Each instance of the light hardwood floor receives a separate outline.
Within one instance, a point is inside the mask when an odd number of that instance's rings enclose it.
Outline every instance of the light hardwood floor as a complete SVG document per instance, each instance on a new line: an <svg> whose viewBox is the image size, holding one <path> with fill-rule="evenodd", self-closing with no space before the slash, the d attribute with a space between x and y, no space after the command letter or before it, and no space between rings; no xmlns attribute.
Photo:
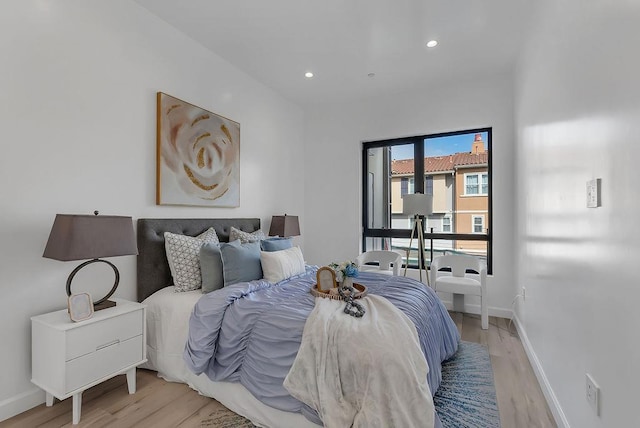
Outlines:
<svg viewBox="0 0 640 428"><path fill-rule="evenodd" d="M488 347L494 374L494 380L502 428L552 428L557 426L550 411L525 352L514 325L509 323L509 319L490 317L489 330L481 330L480 316L449 312L461 333L461 340L479 343Z"/></svg>
<svg viewBox="0 0 640 428"><path fill-rule="evenodd" d="M166 382L148 370L137 370L137 392L133 395L128 395L125 375L118 376L88 390L83 394L82 415L79 427L193 427L212 426L210 422L211 415L223 407L216 400L201 396L186 385ZM556 426L514 327L508 320L491 317L489 330L481 330L479 316L450 312L461 334L463 340L487 345L490 353L502 428L544 428ZM71 398L60 402L56 400L52 407L47 407L43 404L26 412L0 423L0 427L71 427Z"/></svg>

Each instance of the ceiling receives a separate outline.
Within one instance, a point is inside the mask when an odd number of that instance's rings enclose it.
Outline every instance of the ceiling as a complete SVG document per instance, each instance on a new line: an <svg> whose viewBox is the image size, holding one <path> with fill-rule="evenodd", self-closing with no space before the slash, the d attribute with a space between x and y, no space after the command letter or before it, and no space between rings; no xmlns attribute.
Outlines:
<svg viewBox="0 0 640 428"><path fill-rule="evenodd" d="M512 70L523 41L533 2L525 0L190 0L134 0L139 4L254 78L301 106L317 103L341 102L427 87L454 80L469 79ZM426 42L435 38L439 43L435 48L426 48ZM315 76L309 80L303 75L311 70Z"/></svg>

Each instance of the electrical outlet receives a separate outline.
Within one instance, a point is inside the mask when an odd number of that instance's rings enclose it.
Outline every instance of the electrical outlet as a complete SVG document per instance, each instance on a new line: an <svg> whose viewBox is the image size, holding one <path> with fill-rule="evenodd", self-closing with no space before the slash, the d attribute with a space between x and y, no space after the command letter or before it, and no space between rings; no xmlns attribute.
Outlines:
<svg viewBox="0 0 640 428"><path fill-rule="evenodd" d="M597 178L599 179L595 179L587 181L586 190L586 196L587 200L586 203L588 208L596 208L601 206L601 179Z"/></svg>
<svg viewBox="0 0 640 428"><path fill-rule="evenodd" d="M526 300L526 289L523 285L521 293L522 295L523 301Z"/></svg>
<svg viewBox="0 0 640 428"><path fill-rule="evenodd" d="M599 416L599 402L600 388L588 372L586 375L586 396L587 400L596 413L597 416Z"/></svg>

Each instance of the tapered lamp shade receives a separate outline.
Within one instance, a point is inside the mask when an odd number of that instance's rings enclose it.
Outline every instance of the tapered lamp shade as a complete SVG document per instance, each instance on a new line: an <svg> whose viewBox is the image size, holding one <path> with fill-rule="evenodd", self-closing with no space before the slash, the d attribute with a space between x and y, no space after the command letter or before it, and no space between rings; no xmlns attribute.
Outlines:
<svg viewBox="0 0 640 428"><path fill-rule="evenodd" d="M427 216L432 214L432 195L428 195L419 193L415 193L413 194L406 194L402 196L403 204L403 214L409 216L416 216L414 215Z"/></svg>
<svg viewBox="0 0 640 428"><path fill-rule="evenodd" d="M57 214L44 252L43 257L63 261L81 260L130 255L137 255L138 253L133 226L132 218L123 216L87 215L77 215Z"/></svg>
<svg viewBox="0 0 640 428"><path fill-rule="evenodd" d="M300 232L298 216L290 216L285 214L284 216L273 216L272 219L270 228L269 233L270 236L279 236L284 237L299 236Z"/></svg>
<svg viewBox="0 0 640 428"><path fill-rule="evenodd" d="M108 294L101 299L94 301L94 310L104 309L117 305L112 301L107 300L115 291L119 282L119 271L114 264L101 258L138 254L133 227L132 217L116 216L103 216L95 214L96 215L75 215L57 214L44 251L43 257L62 261L87 260L74 269L67 279L66 290L68 296L72 296L71 286L73 278L80 269L92 263L105 263L113 269L115 277L114 285Z"/></svg>

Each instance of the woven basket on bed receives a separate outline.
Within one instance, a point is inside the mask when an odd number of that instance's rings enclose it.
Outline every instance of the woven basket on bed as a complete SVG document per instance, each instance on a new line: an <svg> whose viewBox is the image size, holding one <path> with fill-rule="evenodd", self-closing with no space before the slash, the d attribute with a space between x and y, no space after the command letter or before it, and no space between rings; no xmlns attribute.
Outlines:
<svg viewBox="0 0 640 428"><path fill-rule="evenodd" d="M328 298L338 300L344 300L338 293L338 288L333 288L327 291L322 291L317 289L317 284L313 284L315 285L310 289L311 294L317 297ZM353 299L358 299L366 296L367 292L367 287L361 284L357 283L353 283L353 286L356 292Z"/></svg>

